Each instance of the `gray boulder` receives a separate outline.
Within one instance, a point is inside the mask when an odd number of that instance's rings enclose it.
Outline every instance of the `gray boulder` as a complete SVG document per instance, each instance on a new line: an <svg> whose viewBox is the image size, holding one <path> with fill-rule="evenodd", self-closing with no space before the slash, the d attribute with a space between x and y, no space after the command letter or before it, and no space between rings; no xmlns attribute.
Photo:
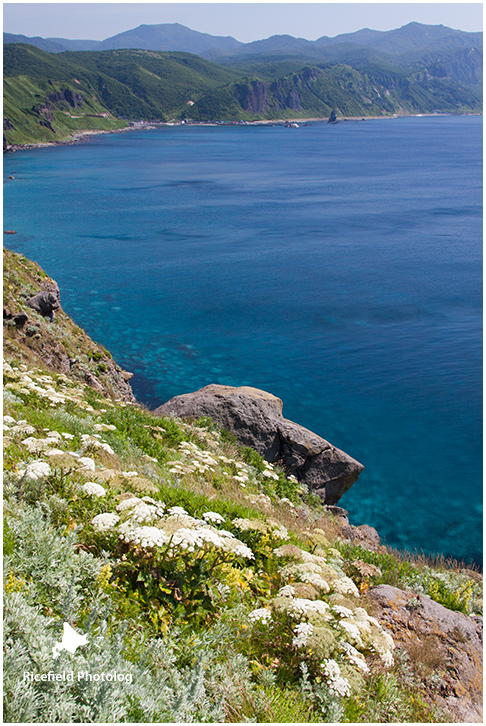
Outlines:
<svg viewBox="0 0 486 726"><path fill-rule="evenodd" d="M60 294L57 284L53 283L47 288L39 292L27 301L27 306L53 321L55 316L55 312L60 309Z"/></svg>
<svg viewBox="0 0 486 726"><path fill-rule="evenodd" d="M155 415L164 416L174 415L183 418L193 419L203 416L211 417L220 427L234 433L239 444L253 448L271 463L278 463L321 497L326 504L335 504L357 479L364 466L325 440L303 427L284 418L282 414L283 405L280 399L267 392L249 387L234 387L211 384L195 392L177 396L155 410Z"/></svg>

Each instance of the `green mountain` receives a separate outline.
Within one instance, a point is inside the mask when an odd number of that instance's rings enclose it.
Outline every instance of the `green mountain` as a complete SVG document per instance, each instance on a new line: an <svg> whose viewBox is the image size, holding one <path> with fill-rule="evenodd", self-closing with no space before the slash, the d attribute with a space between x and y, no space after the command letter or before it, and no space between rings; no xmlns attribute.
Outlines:
<svg viewBox="0 0 486 726"><path fill-rule="evenodd" d="M256 77L243 79L208 92L191 107L189 116L195 120L219 119L244 120L256 118L273 119L277 118L326 117L334 110L341 116L361 116L415 113L482 111L481 92L460 85L447 78L432 76L420 69L411 74L379 64L371 64L359 71L347 65L317 66L307 66L270 80L271 73L297 65L288 60L274 63L262 63L260 68L263 72ZM259 63L252 64L252 71L259 71Z"/></svg>
<svg viewBox="0 0 486 726"><path fill-rule="evenodd" d="M97 49L101 50L116 49L136 49L171 51L182 51L197 54L215 48L222 50L235 50L243 44L229 36L225 37L212 35L192 30L178 23L173 24L141 25L137 28L121 33L101 41Z"/></svg>
<svg viewBox="0 0 486 726"><path fill-rule="evenodd" d="M239 77L238 73L230 69L224 69L197 56L181 53L163 53L148 51L68 52L60 54L49 54L31 45L5 45L4 62L4 129L7 144L57 141L65 139L78 130L109 130L126 126L126 119L166 120L172 116L180 117L194 100L206 91Z"/></svg>
<svg viewBox="0 0 486 726"><path fill-rule="evenodd" d="M68 50L91 50L136 49L189 52L195 54L215 48L224 51L236 49L243 44L231 37L216 36L192 30L178 23L172 24L143 25L115 35L102 41L84 40L72 40L61 38L43 38L37 37L29 38L25 36L8 33L4 33L3 38L4 44L15 43L28 43L49 52L57 53Z"/></svg>
<svg viewBox="0 0 486 726"><path fill-rule="evenodd" d="M411 52L406 59L393 61L373 49L354 47L354 65L335 61L344 51L341 45L333 46L334 62L289 55L239 56L234 67L220 65L190 53L141 50L76 51L49 53L27 44L5 44L4 52L4 145L64 141L80 131L107 131L125 127L128 121L186 119L197 121L230 121L308 117L328 117L333 110L342 116L360 116L442 112L449 113L482 112L481 81L482 76L481 51L473 48L449 50L440 55L433 50L425 58ZM300 40L290 39L289 46L295 47Z"/></svg>
<svg viewBox="0 0 486 726"><path fill-rule="evenodd" d="M49 54L33 46L19 44L6 46L4 56L4 144L46 143L71 138L77 131L98 130L112 130L126 126L126 122L115 119L104 104L97 99L97 78L80 67L64 60L58 55Z"/></svg>

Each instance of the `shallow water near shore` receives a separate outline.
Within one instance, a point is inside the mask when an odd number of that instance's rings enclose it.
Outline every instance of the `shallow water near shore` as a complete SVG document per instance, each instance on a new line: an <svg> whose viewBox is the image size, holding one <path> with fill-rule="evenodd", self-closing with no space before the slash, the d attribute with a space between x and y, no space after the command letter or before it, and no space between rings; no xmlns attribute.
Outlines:
<svg viewBox="0 0 486 726"><path fill-rule="evenodd" d="M391 546L480 562L482 541L481 364L482 117L431 117L302 126L298 130L279 127L171 127L93 138L79 145L17 152L4 158L5 185L4 228L18 231L5 244L38 262L60 285L63 308L97 341L105 345L123 367L134 372L133 387L138 398L153 408L173 396L214 382L263 388L284 400L284 415L323 436L366 465L358 481L340 500L354 524L370 523Z"/></svg>

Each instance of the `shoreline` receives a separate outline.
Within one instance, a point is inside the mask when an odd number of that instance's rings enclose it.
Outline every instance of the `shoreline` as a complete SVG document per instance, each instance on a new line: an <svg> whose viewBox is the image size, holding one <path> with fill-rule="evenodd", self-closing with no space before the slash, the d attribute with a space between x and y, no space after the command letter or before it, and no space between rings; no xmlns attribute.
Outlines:
<svg viewBox="0 0 486 726"><path fill-rule="evenodd" d="M73 145L86 141L92 136L108 134L119 134L132 131L147 130L165 126L185 126L189 127L198 126L208 127L229 126L248 127L267 126L294 123L302 124L314 122L329 123L329 117L304 117L288 119L266 119L244 122L223 122L219 123L209 122L197 122L185 123L181 121L167 122L136 122L130 126L107 130L82 130L74 133L72 137L64 140L21 144L11 144L3 151L4 155L18 151ZM374 120L395 120L405 118L440 117L457 115L474 116L481 116L482 114L471 113L465 114L441 113L418 113L416 114L395 114L387 116L349 116L339 117L332 125L344 122L358 122Z"/></svg>

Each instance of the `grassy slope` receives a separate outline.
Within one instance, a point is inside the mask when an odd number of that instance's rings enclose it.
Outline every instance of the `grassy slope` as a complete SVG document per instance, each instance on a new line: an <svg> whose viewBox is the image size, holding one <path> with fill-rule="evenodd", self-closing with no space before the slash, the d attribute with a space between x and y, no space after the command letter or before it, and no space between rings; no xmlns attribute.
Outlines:
<svg viewBox="0 0 486 726"><path fill-rule="evenodd" d="M97 78L82 68L32 46L20 44L6 46L4 53L4 117L8 118L13 127L4 130L7 143L16 144L61 141L71 138L76 131L89 130L110 130L126 127L126 122L113 118L104 104L99 101L96 94ZM75 109L65 102L52 104L53 118L52 129L39 124L40 116L33 109L44 103L46 95L67 89L77 94L82 93L84 100L83 105Z"/></svg>
<svg viewBox="0 0 486 726"><path fill-rule="evenodd" d="M421 677L421 664L397 648L393 667L389 660L390 643L380 627L367 620L367 588L381 582L424 590L446 606L468 612L479 607L480 585L464 571L403 559L381 547L370 550L344 542L343 525L282 471L265 463L253 450L239 448L207 419L194 423L156 418L140 406L103 396L77 379L46 368L17 337L7 337L4 372L5 562L5 720L22 722L125 721L146 722L225 721L290 722L356 721L433 722L451 719L433 706L440 688L440 671ZM119 689L112 685L48 683L15 687L24 671L70 670L74 667L95 672L112 670L131 674L132 683ZM9 252L6 279L7 301L11 308L21 307L26 286L41 282L45 273L21 256ZM53 662L52 647L60 638L63 620L88 634L88 645ZM307 618L314 630L298 644L296 627L303 615L289 615L302 602L322 609L326 616L308 611ZM117 515L103 532L92 519L103 513ZM347 686L324 672L336 661ZM135 510L122 503L133 497L150 497ZM357 644L354 661L347 656L343 640ZM201 538L188 548L181 543L198 529ZM158 534L168 543L153 547L149 540ZM181 519L168 509L175 506L189 513ZM233 539L220 540L221 529L231 532ZM137 537L136 526L154 527ZM339 625L345 611L350 632ZM362 642L351 635L359 625ZM287 596L278 593L286 585Z"/></svg>

